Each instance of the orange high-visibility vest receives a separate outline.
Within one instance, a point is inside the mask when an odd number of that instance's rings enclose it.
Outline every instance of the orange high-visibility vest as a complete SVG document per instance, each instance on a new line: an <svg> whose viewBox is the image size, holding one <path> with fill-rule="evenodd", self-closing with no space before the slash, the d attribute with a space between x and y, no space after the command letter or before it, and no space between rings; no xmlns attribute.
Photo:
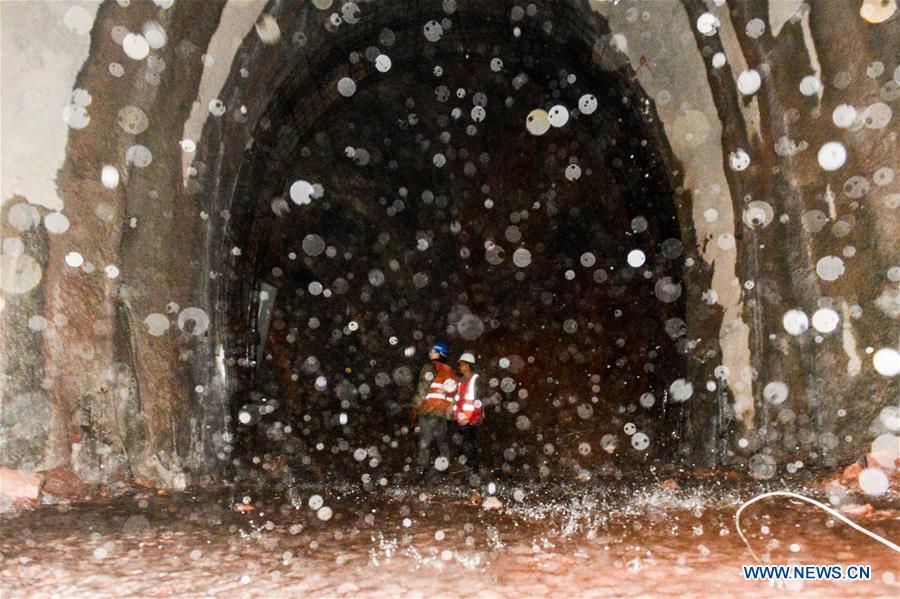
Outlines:
<svg viewBox="0 0 900 599"><path fill-rule="evenodd" d="M454 415L456 420L461 424L469 424L474 425L479 423L482 419L482 404L481 400L477 398L476 382L478 378L478 374L473 374L471 378L460 382L457 389L456 402L454 409Z"/></svg>
<svg viewBox="0 0 900 599"><path fill-rule="evenodd" d="M433 363L435 367L435 374L434 378L431 382L429 390L422 404L423 412L435 411L449 414L453 409L457 381L452 369L447 365L441 362L435 361Z"/></svg>

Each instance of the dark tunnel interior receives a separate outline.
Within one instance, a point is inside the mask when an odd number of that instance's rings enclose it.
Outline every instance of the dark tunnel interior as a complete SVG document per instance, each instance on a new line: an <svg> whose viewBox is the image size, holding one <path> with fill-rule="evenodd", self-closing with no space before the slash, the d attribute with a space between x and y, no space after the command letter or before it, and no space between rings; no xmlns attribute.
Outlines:
<svg viewBox="0 0 900 599"><path fill-rule="evenodd" d="M610 475L623 463L645 461L650 443L656 456L673 450L663 430L679 431L679 407L668 399L668 385L685 373L685 301L680 274L684 256L676 205L680 191L672 155L651 101L634 82L632 70L594 57L595 50L569 38L533 37L526 46L515 37L504 18L464 20L463 41L437 48L425 37L385 28L374 36L345 42L366 52L334 50L310 76L291 79L275 92L246 153L234 197L228 250L238 246L226 294L233 347L247 349L230 412L238 426L233 465L268 464L277 455L284 464L355 479L361 456L386 471L408 471L414 440L410 426L411 397L430 344L448 341L454 357L472 350L488 388L485 394L489 432L481 442L487 468L512 476L574 476L600 462ZM352 76L375 63L376 69L353 84L352 98L343 97L341 86L311 90L310 78ZM638 429L632 450L613 460L625 424ZM524 128L521 116L543 105L550 113L531 114ZM378 63L378 47L390 54L391 65Z"/></svg>

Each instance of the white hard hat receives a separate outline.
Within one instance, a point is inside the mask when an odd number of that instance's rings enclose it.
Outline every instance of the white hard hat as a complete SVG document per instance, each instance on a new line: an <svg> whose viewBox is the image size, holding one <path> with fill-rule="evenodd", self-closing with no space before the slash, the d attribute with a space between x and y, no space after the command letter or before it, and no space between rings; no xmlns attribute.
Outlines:
<svg viewBox="0 0 900 599"><path fill-rule="evenodd" d="M466 362L474 365L476 362L475 358L473 354L469 352L465 352L460 356L459 361L462 362Z"/></svg>

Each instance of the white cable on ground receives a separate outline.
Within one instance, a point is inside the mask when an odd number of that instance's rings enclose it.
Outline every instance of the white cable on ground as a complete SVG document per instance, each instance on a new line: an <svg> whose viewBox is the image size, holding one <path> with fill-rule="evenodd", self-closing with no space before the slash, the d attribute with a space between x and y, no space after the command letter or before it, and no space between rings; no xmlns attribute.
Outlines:
<svg viewBox="0 0 900 599"><path fill-rule="evenodd" d="M885 545L896 552L900 552L900 546L878 535L859 525L832 508L814 499L795 493L787 491L772 491L756 496L745 502L740 506L735 515L735 523L736 529L740 537L747 547L753 557L757 562L762 563L762 561L753 550L748 540L745 536L740 526L740 516L743 510L750 505L760 500L768 497L779 496L791 497L811 504L822 509L850 526L860 532Z"/></svg>

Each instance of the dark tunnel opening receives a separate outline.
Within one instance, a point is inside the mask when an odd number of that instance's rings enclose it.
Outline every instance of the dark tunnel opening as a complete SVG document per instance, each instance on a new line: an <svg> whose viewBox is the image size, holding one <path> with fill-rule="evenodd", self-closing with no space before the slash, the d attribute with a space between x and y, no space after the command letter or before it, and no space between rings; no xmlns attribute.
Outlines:
<svg viewBox="0 0 900 599"><path fill-rule="evenodd" d="M345 42L276 91L246 153L231 209L231 235L225 242L234 262L226 293L232 346L245 348L230 411L237 435L232 464L240 477L279 477L285 471L358 479L360 463L399 475L414 466L415 438L409 415L419 372L431 343L447 340L455 357L472 350L487 386L481 475L560 477L623 476L620 468L675 454L683 417L679 404L669 400L669 385L685 372L685 295L681 281L682 243L676 205L680 191L675 162L651 100L634 81L634 70L614 60L595 59L596 48L570 35L532 37L528 46L521 45L503 18L464 18L463 41L436 49L424 36L386 28ZM339 81L354 76L352 98L338 85L319 85L318 80ZM391 65L377 64L379 43L391 55ZM254 465L283 464L264 473Z"/></svg>

